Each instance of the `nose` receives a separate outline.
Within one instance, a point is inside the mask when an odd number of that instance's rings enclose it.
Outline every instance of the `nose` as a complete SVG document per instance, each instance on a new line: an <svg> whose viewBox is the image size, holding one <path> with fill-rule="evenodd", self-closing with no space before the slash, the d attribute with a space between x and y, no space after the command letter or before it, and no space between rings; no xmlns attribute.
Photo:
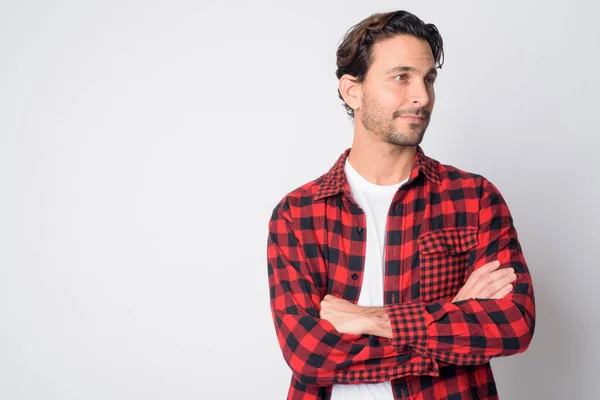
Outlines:
<svg viewBox="0 0 600 400"><path fill-rule="evenodd" d="M411 85L410 94L410 99L413 104L422 107L426 106L430 100L430 96L427 89L425 83L421 82L415 82Z"/></svg>

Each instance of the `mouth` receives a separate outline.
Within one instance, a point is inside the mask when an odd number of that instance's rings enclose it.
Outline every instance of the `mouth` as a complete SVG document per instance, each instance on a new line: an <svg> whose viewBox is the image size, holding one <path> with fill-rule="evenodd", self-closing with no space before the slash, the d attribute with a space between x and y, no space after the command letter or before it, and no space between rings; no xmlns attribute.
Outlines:
<svg viewBox="0 0 600 400"><path fill-rule="evenodd" d="M426 118L422 116L410 115L402 115L404 116L400 116L400 118L408 122L419 123L425 122Z"/></svg>

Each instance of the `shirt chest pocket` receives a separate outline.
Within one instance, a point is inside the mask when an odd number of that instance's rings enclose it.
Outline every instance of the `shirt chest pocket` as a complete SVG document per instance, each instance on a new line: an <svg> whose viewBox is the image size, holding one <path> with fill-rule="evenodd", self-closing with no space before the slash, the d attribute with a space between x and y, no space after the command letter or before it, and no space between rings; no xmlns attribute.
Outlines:
<svg viewBox="0 0 600 400"><path fill-rule="evenodd" d="M466 280L467 267L469 263L470 252L478 243L478 230L474 228L452 228L428 232L422 235L417 239L418 243L420 274L420 299L425 302L446 298L451 300L458 292Z"/></svg>

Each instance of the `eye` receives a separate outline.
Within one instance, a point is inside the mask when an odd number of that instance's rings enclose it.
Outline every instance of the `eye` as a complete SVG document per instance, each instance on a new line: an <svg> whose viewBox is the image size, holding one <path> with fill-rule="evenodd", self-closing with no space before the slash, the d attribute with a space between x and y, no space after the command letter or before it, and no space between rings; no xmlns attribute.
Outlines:
<svg viewBox="0 0 600 400"><path fill-rule="evenodd" d="M434 84L436 80L436 78L434 77L427 77L425 80L426 83L430 84Z"/></svg>
<svg viewBox="0 0 600 400"><path fill-rule="evenodd" d="M407 79L407 75L406 74L402 74L402 75L395 76L394 79L399 80L405 80ZM401 78L399 79L396 78Z"/></svg>

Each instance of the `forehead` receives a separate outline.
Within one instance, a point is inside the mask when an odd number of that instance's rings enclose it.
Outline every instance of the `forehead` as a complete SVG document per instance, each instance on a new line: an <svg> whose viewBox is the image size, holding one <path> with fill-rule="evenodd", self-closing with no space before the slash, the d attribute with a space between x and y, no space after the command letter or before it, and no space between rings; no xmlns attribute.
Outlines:
<svg viewBox="0 0 600 400"><path fill-rule="evenodd" d="M375 43L372 49L372 61L371 68L378 71L384 71L401 64L414 67L425 72L434 66L434 60L431 48L426 40L409 35L399 35L392 38L386 39Z"/></svg>

